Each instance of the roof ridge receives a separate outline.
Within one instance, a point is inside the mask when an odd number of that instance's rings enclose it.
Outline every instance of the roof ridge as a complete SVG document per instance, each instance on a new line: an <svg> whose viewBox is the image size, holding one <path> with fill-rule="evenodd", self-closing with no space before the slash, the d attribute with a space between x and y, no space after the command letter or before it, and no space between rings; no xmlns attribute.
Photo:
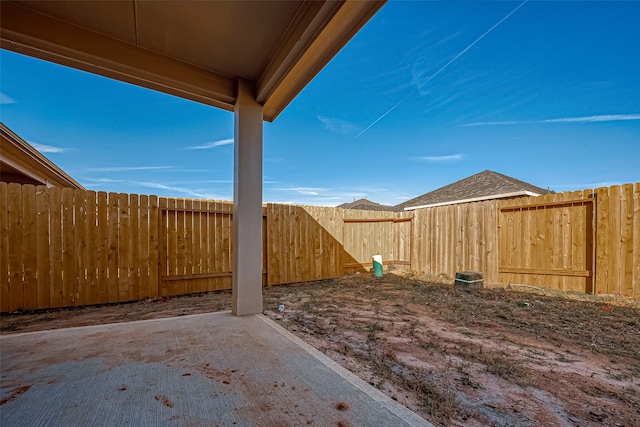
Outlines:
<svg viewBox="0 0 640 427"><path fill-rule="evenodd" d="M464 200L470 198L475 198L493 195L510 193L514 191L527 191L540 194L547 194L549 191L501 173L487 169L483 171L478 172L444 186L418 196L395 206L395 208L401 208L433 204L448 201Z"/></svg>

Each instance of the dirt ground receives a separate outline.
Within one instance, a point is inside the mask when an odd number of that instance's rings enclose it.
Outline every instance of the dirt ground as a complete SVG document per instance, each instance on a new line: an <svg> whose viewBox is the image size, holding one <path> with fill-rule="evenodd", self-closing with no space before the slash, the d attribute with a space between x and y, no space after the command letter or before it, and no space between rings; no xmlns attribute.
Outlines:
<svg viewBox="0 0 640 427"><path fill-rule="evenodd" d="M367 274L357 274L336 279L267 288L264 292L264 313L371 384L436 425L485 426L640 426L640 304L592 296L557 295L526 288L488 289L471 291L457 290L451 286L388 274L379 279ZM230 291L107 306L0 316L1 334L184 315L230 309Z"/></svg>

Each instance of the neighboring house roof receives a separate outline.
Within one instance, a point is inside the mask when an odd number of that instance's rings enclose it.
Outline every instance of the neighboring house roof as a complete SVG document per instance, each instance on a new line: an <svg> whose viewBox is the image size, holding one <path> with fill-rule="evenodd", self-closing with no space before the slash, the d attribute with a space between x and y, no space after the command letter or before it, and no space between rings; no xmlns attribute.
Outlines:
<svg viewBox="0 0 640 427"><path fill-rule="evenodd" d="M85 189L80 184L7 127L0 121L0 181L10 183L41 185L73 188L78 189Z"/></svg>
<svg viewBox="0 0 640 427"><path fill-rule="evenodd" d="M371 201L366 199L358 199L353 202L349 203L345 203L338 206L337 207L345 209L357 209L361 210L384 211L392 211L396 210L394 207L386 205L382 205Z"/></svg>
<svg viewBox="0 0 640 427"><path fill-rule="evenodd" d="M534 196L551 193L550 191L493 171L487 170L478 173L395 206L399 210L407 210L419 208L471 202L476 201L523 196Z"/></svg>

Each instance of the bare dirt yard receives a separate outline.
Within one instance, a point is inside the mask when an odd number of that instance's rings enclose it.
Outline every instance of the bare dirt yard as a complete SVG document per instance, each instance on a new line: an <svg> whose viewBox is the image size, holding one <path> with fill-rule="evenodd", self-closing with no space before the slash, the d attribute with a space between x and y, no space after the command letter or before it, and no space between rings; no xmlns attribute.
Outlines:
<svg viewBox="0 0 640 427"><path fill-rule="evenodd" d="M636 302L623 302L594 296L556 295L525 288L471 290L457 290L451 286L388 274L379 279L367 274L357 274L335 279L267 288L264 292L264 313L307 342L388 395L437 425L486 426L640 426L640 305ZM230 309L230 292L219 292L117 305L0 316L1 334L57 328L185 315Z"/></svg>

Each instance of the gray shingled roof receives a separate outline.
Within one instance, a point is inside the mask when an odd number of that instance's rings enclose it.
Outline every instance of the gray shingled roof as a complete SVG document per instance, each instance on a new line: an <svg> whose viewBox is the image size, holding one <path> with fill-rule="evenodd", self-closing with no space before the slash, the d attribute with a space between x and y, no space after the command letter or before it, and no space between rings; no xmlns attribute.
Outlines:
<svg viewBox="0 0 640 427"><path fill-rule="evenodd" d="M371 201L366 199L358 199L353 202L349 203L344 203L336 207L347 209L357 209L361 210L384 211L392 211L396 210L394 207L386 205L382 205Z"/></svg>
<svg viewBox="0 0 640 427"><path fill-rule="evenodd" d="M523 191L527 191L538 194L548 194L550 191L493 171L487 170L440 188L407 201L395 206L396 211L411 207L430 205L483 197L489 197L503 194Z"/></svg>

